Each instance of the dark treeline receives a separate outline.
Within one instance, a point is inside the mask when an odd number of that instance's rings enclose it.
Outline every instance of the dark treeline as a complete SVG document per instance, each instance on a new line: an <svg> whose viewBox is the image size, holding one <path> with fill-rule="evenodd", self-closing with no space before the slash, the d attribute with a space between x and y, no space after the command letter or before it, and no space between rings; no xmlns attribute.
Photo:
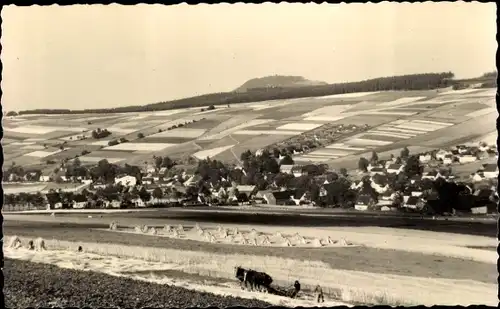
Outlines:
<svg viewBox="0 0 500 309"><path fill-rule="evenodd" d="M28 114L68 114L101 113L138 112L155 111L214 105L222 105L284 99L288 99L360 92L399 90L426 90L452 86L454 83L452 71L444 73L435 73L417 74L378 78L355 82L324 85L285 88L281 87L269 88L247 92L225 92L202 95L188 98L150 104L142 106L133 106L104 109L90 109L80 110L58 109L44 109L20 111L19 115Z"/></svg>

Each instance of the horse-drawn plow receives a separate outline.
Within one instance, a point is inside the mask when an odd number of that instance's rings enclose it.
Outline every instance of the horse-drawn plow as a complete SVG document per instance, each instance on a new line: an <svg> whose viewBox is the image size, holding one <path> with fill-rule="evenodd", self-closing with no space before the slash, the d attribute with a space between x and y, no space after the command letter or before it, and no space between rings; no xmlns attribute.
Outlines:
<svg viewBox="0 0 500 309"><path fill-rule="evenodd" d="M252 291L257 291L270 294L292 298L295 298L300 290L300 283L296 280L293 286L288 288L278 286L275 284L273 284L273 280L271 276L266 273L240 267L235 267L235 275L237 279L241 282L242 289L246 289Z"/></svg>

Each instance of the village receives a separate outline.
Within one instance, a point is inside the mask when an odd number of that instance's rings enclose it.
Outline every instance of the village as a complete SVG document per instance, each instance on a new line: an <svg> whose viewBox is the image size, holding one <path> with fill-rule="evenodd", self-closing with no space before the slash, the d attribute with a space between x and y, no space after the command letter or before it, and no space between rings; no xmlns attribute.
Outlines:
<svg viewBox="0 0 500 309"><path fill-rule="evenodd" d="M410 154L408 148L404 148L399 155L380 160L374 151L371 158L360 158L357 170L348 171L344 168L334 171L324 164L295 164L288 150L262 149L253 154L248 151L242 154L240 165L226 166L222 163L208 158L189 165L177 163L167 157L156 157L141 168L128 165L121 167L102 160L94 167L83 166L78 158L65 162L50 175L42 175L40 171L25 171L21 166L13 165L4 172L4 211L12 211L42 209L84 209L207 206L240 206L244 205L337 208L365 211L397 211L427 214L487 214L496 213L498 168L496 163L486 163L499 158L495 147L482 143L461 145L446 149L440 149L424 153Z"/></svg>

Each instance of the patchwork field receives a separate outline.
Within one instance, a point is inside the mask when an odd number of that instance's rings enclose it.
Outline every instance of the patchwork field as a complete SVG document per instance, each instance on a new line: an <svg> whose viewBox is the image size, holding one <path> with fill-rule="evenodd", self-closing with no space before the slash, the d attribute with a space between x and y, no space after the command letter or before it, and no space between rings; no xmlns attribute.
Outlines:
<svg viewBox="0 0 500 309"><path fill-rule="evenodd" d="M177 157L196 157L213 156L221 160L233 160L246 150L259 150L271 144L312 130L326 124L340 124L372 127L368 131L345 139L308 154L296 157L297 161L322 162L335 165L361 153L374 150L387 151L413 145L424 145L428 147L439 147L459 141L466 142L491 133L498 115L494 98L496 91L492 89L467 89L459 91L398 91L363 93L239 104L218 107L214 110L201 112L199 108L139 113L68 115L31 115L4 118L4 136L3 140L5 164L15 162L34 165L43 164L49 159L57 161L74 158L85 150L91 153L80 157L80 161L88 163L105 158L122 163L144 162L151 159L153 155L171 155ZM91 130L108 128L112 135L102 139L92 139ZM108 147L108 141L123 138L129 141ZM64 143L65 151L58 149ZM56 161L53 167L61 163Z"/></svg>

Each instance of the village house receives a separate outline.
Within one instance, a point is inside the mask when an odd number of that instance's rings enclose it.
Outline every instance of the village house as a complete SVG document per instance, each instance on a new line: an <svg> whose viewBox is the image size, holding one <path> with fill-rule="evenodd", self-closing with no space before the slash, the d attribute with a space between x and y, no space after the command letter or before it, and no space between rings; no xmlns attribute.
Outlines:
<svg viewBox="0 0 500 309"><path fill-rule="evenodd" d="M290 196L294 196L296 191L294 190L285 190L281 191L273 191L272 193L275 203L273 204L278 205L286 205L290 203Z"/></svg>
<svg viewBox="0 0 500 309"><path fill-rule="evenodd" d="M487 164L483 165L483 173L484 177L488 179L497 178L499 173L497 164Z"/></svg>
<svg viewBox="0 0 500 309"><path fill-rule="evenodd" d="M451 165L453 162L453 156L450 154L448 154L444 156L443 160L443 164L446 165Z"/></svg>
<svg viewBox="0 0 500 309"><path fill-rule="evenodd" d="M384 169L381 167L374 167L369 170L370 176L375 176L373 175L379 174L381 175L385 173Z"/></svg>
<svg viewBox="0 0 500 309"><path fill-rule="evenodd" d="M422 176L422 179L426 179L435 180L437 175L438 175L438 172L435 170L431 170L433 171L424 172Z"/></svg>
<svg viewBox="0 0 500 309"><path fill-rule="evenodd" d="M158 173L161 175L165 175L165 173L169 170L165 167L164 167L160 168L160 169Z"/></svg>
<svg viewBox="0 0 500 309"><path fill-rule="evenodd" d="M437 151L435 156L437 160L439 160L444 161L444 160L446 156L450 156L452 155L451 151L440 149L441 150Z"/></svg>
<svg viewBox="0 0 500 309"><path fill-rule="evenodd" d="M429 162L432 158L431 154L427 153L419 155L419 161L423 164L425 164Z"/></svg>
<svg viewBox="0 0 500 309"><path fill-rule="evenodd" d="M281 165L280 168L280 172L283 173L287 174L291 174L293 173L292 171L294 167L294 165Z"/></svg>
<svg viewBox="0 0 500 309"><path fill-rule="evenodd" d="M49 182L50 180L50 176L41 175L39 179L40 182Z"/></svg>
<svg viewBox="0 0 500 309"><path fill-rule="evenodd" d="M256 194L258 191L257 187L254 185L239 185L235 188L237 189L239 194L244 194L246 197L246 199L251 200L251 199L255 193Z"/></svg>
<svg viewBox="0 0 500 309"><path fill-rule="evenodd" d="M186 186L193 186L197 184L198 182L202 180L202 177L199 175L193 175L187 180L183 183L185 187Z"/></svg>
<svg viewBox="0 0 500 309"><path fill-rule="evenodd" d="M136 185L137 184L137 180L136 177L127 175L126 176L120 177L115 178L115 184L119 184L123 186L132 187Z"/></svg>
<svg viewBox="0 0 500 309"><path fill-rule="evenodd" d="M390 174L397 174L397 175L403 171L404 170L404 166L401 164L390 164L387 168L387 173Z"/></svg>
<svg viewBox="0 0 500 309"><path fill-rule="evenodd" d="M408 209L416 210L418 209L422 209L424 205L423 201L418 197L416 196L409 196L404 203L403 206L404 207Z"/></svg>
<svg viewBox="0 0 500 309"><path fill-rule="evenodd" d="M364 211L368 210L370 204L371 205L375 205L375 202L372 196L368 194L360 194L357 199L355 205L355 210Z"/></svg>
<svg viewBox="0 0 500 309"><path fill-rule="evenodd" d="M477 158L475 155L463 153L465 154L461 154L463 155L458 156L459 163L462 164L473 162L474 162L478 159Z"/></svg>
<svg viewBox="0 0 500 309"><path fill-rule="evenodd" d="M381 164L374 164L370 163L367 167L367 171L370 172L374 169L381 170L379 169L383 170L384 168L385 167Z"/></svg>
<svg viewBox="0 0 500 309"><path fill-rule="evenodd" d="M88 203L86 201L80 202L73 201L73 203L72 208L77 209L82 209L86 208L86 207Z"/></svg>
<svg viewBox="0 0 500 309"><path fill-rule="evenodd" d="M307 171L305 171L302 165L294 165L292 168L291 172L294 176L295 177L300 177L308 174Z"/></svg>
<svg viewBox="0 0 500 309"><path fill-rule="evenodd" d="M154 180L152 174L150 173L143 177L142 178L141 180L142 184L149 184L149 185L154 183Z"/></svg>

